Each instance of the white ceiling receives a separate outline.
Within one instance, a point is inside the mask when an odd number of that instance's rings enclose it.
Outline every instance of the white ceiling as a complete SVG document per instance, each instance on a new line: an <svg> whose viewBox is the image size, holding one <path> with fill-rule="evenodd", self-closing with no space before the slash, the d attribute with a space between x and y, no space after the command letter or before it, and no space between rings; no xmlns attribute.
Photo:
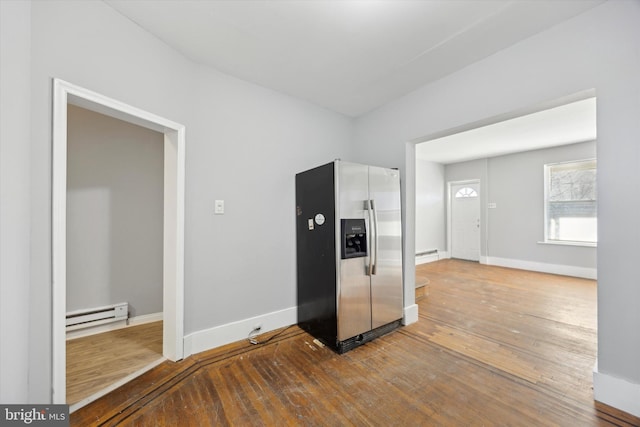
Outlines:
<svg viewBox="0 0 640 427"><path fill-rule="evenodd" d="M596 97L578 101L473 129L421 143L416 146L416 158L446 164L513 153L574 143L595 140L597 135L596 128Z"/></svg>
<svg viewBox="0 0 640 427"><path fill-rule="evenodd" d="M350 116L358 116L429 83L600 4L605 0L457 0L252 0L236 1L192 0L103 0L109 5L192 60L245 80L300 98Z"/></svg>

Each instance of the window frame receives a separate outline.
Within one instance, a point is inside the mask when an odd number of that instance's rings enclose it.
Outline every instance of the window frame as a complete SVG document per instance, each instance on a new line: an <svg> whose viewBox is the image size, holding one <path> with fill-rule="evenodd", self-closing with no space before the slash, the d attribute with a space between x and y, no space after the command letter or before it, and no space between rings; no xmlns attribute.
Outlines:
<svg viewBox="0 0 640 427"><path fill-rule="evenodd" d="M471 187L467 186L468 187L463 187L461 188L455 193L454 198L457 199L463 199L476 198L479 196L477 191ZM470 190L470 192L464 192L463 194L463 190Z"/></svg>
<svg viewBox="0 0 640 427"><path fill-rule="evenodd" d="M566 161L561 162L545 163L543 168L544 182L544 197L543 201L544 219L544 240L538 243L543 244L575 246L597 247L597 234L596 237L596 241L579 241L571 240L549 239L549 217L548 213L550 174L551 169L555 166L561 165L585 163L595 163L596 175L597 177L597 158L593 157L594 158L589 158ZM595 202L597 207L597 189ZM596 223L598 217L596 212Z"/></svg>

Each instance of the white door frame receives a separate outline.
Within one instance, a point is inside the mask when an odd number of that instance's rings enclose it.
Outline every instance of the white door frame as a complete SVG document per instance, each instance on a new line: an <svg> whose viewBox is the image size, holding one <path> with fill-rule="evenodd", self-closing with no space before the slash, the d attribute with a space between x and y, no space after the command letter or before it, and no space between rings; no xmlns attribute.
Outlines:
<svg viewBox="0 0 640 427"><path fill-rule="evenodd" d="M137 108L58 79L53 79L53 120L52 185L52 391L53 404L66 404L66 339L65 335L66 301L66 245L67 157L67 105L71 104L150 129L164 133L164 173L163 280L163 356L173 361L182 359L184 352L184 194L185 170L185 127L181 125Z"/></svg>
<svg viewBox="0 0 640 427"><path fill-rule="evenodd" d="M472 180L451 181L447 182L447 249L451 257L453 252L452 243L452 202L453 204L452 187L455 185L474 184L478 185L480 201L480 229L478 247L482 250L482 191L480 179L470 179ZM482 253L480 253L480 259L482 259Z"/></svg>

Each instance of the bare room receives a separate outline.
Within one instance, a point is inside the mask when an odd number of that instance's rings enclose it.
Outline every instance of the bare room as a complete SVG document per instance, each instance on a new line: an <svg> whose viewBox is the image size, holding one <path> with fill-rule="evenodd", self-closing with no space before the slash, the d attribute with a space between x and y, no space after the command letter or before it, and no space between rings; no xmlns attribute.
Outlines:
<svg viewBox="0 0 640 427"><path fill-rule="evenodd" d="M640 287L635 266L640 255L640 120L640 1L634 0L445 1L365 0L326 1L2 0L0 6L1 243L0 402L6 416L49 408L61 409L72 425L640 425Z"/></svg>

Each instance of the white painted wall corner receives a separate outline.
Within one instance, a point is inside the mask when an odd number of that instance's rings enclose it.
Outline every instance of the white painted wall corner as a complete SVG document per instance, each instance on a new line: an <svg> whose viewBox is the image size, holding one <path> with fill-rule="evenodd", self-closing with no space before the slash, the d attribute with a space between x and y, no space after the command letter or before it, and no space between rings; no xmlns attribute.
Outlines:
<svg viewBox="0 0 640 427"><path fill-rule="evenodd" d="M404 315L402 321L402 325L407 325L418 322L418 315L419 311L418 306L417 304L413 304L404 308Z"/></svg>

